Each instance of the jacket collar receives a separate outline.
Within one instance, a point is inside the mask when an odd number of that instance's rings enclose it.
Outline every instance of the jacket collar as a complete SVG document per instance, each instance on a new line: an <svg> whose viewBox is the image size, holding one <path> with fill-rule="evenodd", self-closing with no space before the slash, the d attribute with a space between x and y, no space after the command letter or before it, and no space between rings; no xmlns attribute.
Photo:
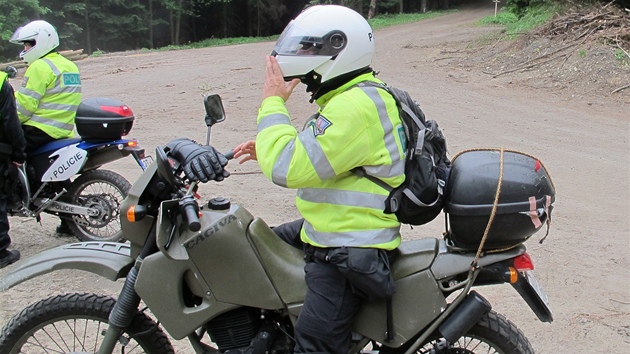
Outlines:
<svg viewBox="0 0 630 354"><path fill-rule="evenodd" d="M363 74L356 77L344 84L335 89L328 92L323 95L316 100L316 103L321 107L325 106L333 97L345 91L352 86L364 81L369 81L382 82L376 78L373 72L368 72L370 73Z"/></svg>

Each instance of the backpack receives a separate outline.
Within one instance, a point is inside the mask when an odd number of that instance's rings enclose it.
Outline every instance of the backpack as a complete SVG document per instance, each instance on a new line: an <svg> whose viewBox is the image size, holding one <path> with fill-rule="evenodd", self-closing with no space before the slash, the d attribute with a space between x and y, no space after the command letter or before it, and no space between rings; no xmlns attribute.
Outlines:
<svg viewBox="0 0 630 354"><path fill-rule="evenodd" d="M413 225L420 225L430 222L439 215L444 205L446 187L452 162L446 157L447 151L445 138L434 120L426 120L424 114L417 103L410 96L406 91L371 81L366 81L355 85L361 87L379 87L390 93L395 100L399 110L405 133L408 142L406 148L405 179L400 186L393 188L378 178L366 174L363 168L354 169L353 172L359 175L364 176L380 186L390 191L385 203L384 213L395 214L401 223Z"/></svg>

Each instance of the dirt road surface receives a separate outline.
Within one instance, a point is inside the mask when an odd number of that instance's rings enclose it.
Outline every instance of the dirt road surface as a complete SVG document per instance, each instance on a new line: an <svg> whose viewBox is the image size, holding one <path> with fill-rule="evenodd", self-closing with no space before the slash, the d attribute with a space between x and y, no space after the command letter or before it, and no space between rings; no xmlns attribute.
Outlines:
<svg viewBox="0 0 630 354"><path fill-rule="evenodd" d="M493 13L493 3L487 6L462 10L438 18L376 31L377 51L373 65L385 82L406 89L419 100L428 117L438 120L448 140L451 154L470 148L501 147L527 152L541 159L551 174L557 190L557 198L549 236L542 245L538 243L545 231L535 234L526 244L535 264L537 277L547 293L555 315L554 323L541 323L510 286L482 288L481 293L489 299L495 309L516 323L532 343L537 353L630 353L630 201L630 144L630 89L613 96L575 95L568 87L557 91L552 87L534 89L532 85L521 85L507 75L495 78L482 73L480 69L442 59L499 29L475 26L475 21ZM203 96L210 93L221 93L228 119L214 128L211 143L224 151L256 135L255 121L264 75L264 56L270 53L273 43L267 43L164 52L119 54L87 59L77 62L82 72L84 98L103 96L117 98L128 104L137 117L129 137L135 137L152 155L156 145L184 136L205 142ZM222 196L244 206L273 225L296 218L294 191L275 186L266 180L255 163L230 163L232 176L221 184L209 183L201 188L203 197ZM0 326L27 304L52 294L81 290L116 294L120 285L79 271L60 271L28 281L1 294ZM46 249L76 240L54 236L55 218L45 215L41 226L32 220L11 218L13 244L26 258ZM303 86L299 86L288 102L294 124L298 128L317 107L310 105ZM404 238L441 237L443 220L439 218L428 225L411 229L403 225ZM105 166L134 181L140 174L140 168L130 159ZM193 353L188 343L178 343L180 353ZM4 276L14 265L0 271Z"/></svg>

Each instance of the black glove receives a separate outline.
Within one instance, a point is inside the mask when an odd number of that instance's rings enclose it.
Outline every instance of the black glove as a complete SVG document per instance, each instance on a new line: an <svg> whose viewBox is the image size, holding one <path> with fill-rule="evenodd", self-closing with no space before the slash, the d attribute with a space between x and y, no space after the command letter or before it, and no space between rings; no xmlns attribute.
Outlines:
<svg viewBox="0 0 630 354"><path fill-rule="evenodd" d="M5 71L7 74L9 78L15 78L17 74L17 70L15 67L11 66L7 66L5 69Z"/></svg>
<svg viewBox="0 0 630 354"><path fill-rule="evenodd" d="M212 180L221 181L231 174L223 168L228 162L227 158L211 146L201 146L193 141L183 138L179 138L173 140L166 144L171 154L183 167L184 172L187 178L192 181L200 181L204 183Z"/></svg>

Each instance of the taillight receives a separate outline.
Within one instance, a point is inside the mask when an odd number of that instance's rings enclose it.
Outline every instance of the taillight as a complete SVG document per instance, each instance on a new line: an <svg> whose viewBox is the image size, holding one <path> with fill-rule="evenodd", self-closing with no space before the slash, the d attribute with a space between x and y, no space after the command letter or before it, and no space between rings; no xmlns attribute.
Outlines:
<svg viewBox="0 0 630 354"><path fill-rule="evenodd" d="M129 117L133 116L133 113L129 107L125 105L116 106L112 106L100 105L101 110L111 112L116 114L121 117Z"/></svg>
<svg viewBox="0 0 630 354"><path fill-rule="evenodd" d="M532 261L531 258L528 253L524 253L514 258L514 268L516 268L516 270L520 272L534 270L534 266Z"/></svg>

